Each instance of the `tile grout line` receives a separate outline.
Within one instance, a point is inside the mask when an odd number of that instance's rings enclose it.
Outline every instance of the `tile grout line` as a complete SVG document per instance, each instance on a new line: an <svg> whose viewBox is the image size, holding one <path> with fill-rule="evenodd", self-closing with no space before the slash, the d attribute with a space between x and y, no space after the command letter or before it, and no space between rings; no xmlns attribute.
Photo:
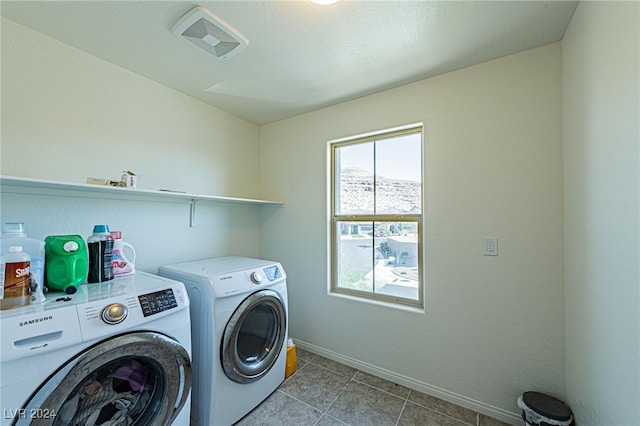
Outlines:
<svg viewBox="0 0 640 426"><path fill-rule="evenodd" d="M316 423L317 426L317 424L323 416L327 415L328 417L328 412L331 407L337 400L344 391L349 384L353 379L355 376L355 372L354 374L351 378L340 390L336 395L334 399L328 405L326 409L322 412L321 416ZM335 418L339 421L344 424L348 424L339 419ZM334 373L339 374L331 370L324 368L327 370ZM321 366L314 364L315 365L322 368ZM343 376L345 375L340 374Z"/></svg>
<svg viewBox="0 0 640 426"><path fill-rule="evenodd" d="M375 386L365 382L359 380L354 377L352 380L360 384L364 385L382 392L388 395L407 401L408 399L408 395L407 393L407 397L403 397L396 394L390 392L386 390Z"/></svg>
<svg viewBox="0 0 640 426"><path fill-rule="evenodd" d="M312 364L315 366L344 377L350 377L350 376L334 370L322 365L308 361L307 364ZM356 369L352 367L348 367L354 369L355 371L356 372L351 375L350 381L360 370Z"/></svg>
<svg viewBox="0 0 640 426"><path fill-rule="evenodd" d="M439 414L454 420L462 424L473 426L479 426L480 422L480 413L475 412L476 418L474 424L468 423L464 420L458 418L438 410L433 407L427 406L411 400L409 398L411 394L414 390L410 389L406 397L402 397L357 379L356 378L358 372L362 371L358 369L353 369L357 371L351 376L349 381L338 393L336 397L329 405L326 410L322 413L321 417L326 414L328 410L335 402L342 393L349 383L353 381L377 390L394 397L404 400L404 403L397 421L396 426L400 420L401 416L409 402L423 408ZM305 365L310 364L328 371L348 378L349 376L313 362L318 356L317 354L306 362ZM459 406L453 403L457 408ZM336 419L343 423L340 419Z"/></svg>
<svg viewBox="0 0 640 426"><path fill-rule="evenodd" d="M324 411L317 408L297 398L290 394L285 391L279 389L279 391L291 398L299 402L300 402L316 411L320 412L320 416L314 425L317 425L323 417L323 416L327 415L329 409L335 402L339 397L350 382L354 379L355 375L359 370L356 370L356 373L353 374L349 380L340 390L336 395L334 399L329 403L327 407ZM306 365L311 364L317 367L338 375L345 377L349 377L348 376L321 365L312 362L318 356L316 355L309 360L301 367L296 369L296 371L289 377L293 377L297 373L303 369ZM335 419L346 425L346 423L339 419Z"/></svg>
<svg viewBox="0 0 640 426"><path fill-rule="evenodd" d="M409 400L409 395L414 391L410 389L406 397L402 397L370 384L356 379L357 373L361 371L356 369L356 371L352 376L349 381L340 391L324 412L321 412L324 416L342 393L349 383L354 382L361 384L389 395L403 400L403 406L396 422L396 426L398 424L406 406L410 402L426 409L452 419L460 423L472 426L476 426L478 423L478 418L476 415L476 425L471 425L463 420L457 418L437 410L432 407L429 407ZM317 367L322 368L330 372L346 377L348 376L318 364L313 363L312 361L308 361L307 364L311 363ZM343 423L340 419L336 419Z"/></svg>
<svg viewBox="0 0 640 426"><path fill-rule="evenodd" d="M415 401L409 400L409 397L414 390L411 389L407 397L407 401L420 407L449 418L454 420L462 424L471 426L475 426L479 425L479 413L475 412L476 418L475 424L468 423L464 420L455 417L451 415L438 410L433 407L421 404ZM453 404L457 407L460 407L460 406Z"/></svg>
<svg viewBox="0 0 640 426"><path fill-rule="evenodd" d="M408 402L408 399L405 399L401 410L396 421L395 426L398 426Z"/></svg>
<svg viewBox="0 0 640 426"><path fill-rule="evenodd" d="M330 408L335 402L343 392L351 381L352 381L359 370L355 369L356 371L351 376L349 380L340 390L336 395L334 399L329 403L327 407L324 411L317 408L305 402L298 399L286 392L282 390L280 390L282 393L303 404L310 407L316 411L320 412L320 416L314 425L317 425L324 416L329 416L328 412ZM304 363L304 365L296 370L290 377L292 377L301 370L308 364L312 364L317 367L338 375L345 377L349 377L349 376L333 370L324 366L314 363L313 360L317 358L317 354L309 360ZM343 424L348 425L348 424L339 419L335 419Z"/></svg>
<svg viewBox="0 0 640 426"><path fill-rule="evenodd" d="M276 391L280 392L290 398L320 413L320 417L318 419L313 425L317 424L324 414L324 412L313 406L305 402L286 392L280 389Z"/></svg>
<svg viewBox="0 0 640 426"><path fill-rule="evenodd" d="M355 372L351 377L349 381L338 393L335 398L327 408L323 414L329 415L327 413L329 409L335 402L348 386L352 382L354 382L368 387L384 393L388 395L399 399L403 401L403 405L400 411L397 419L394 426L397 426L401 418L403 412L408 402L408 397L411 391L410 389L406 397L402 397L370 384L357 379L358 372L363 372L357 368ZM327 370L334 373L347 377L343 374L316 364L313 364L319 367ZM336 419L344 424L348 424L339 419Z"/></svg>

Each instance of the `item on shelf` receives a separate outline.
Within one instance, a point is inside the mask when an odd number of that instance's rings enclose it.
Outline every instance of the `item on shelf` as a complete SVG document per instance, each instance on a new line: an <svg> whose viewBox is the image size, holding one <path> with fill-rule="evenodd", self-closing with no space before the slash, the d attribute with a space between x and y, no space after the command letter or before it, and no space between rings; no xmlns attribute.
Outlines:
<svg viewBox="0 0 640 426"><path fill-rule="evenodd" d="M242 205L267 206L282 206L284 202L261 199L241 198L192 193L172 190L124 190L110 186L104 180L96 179L104 183L93 185L88 185L84 183L76 183L21 177L0 175L0 193L14 193L19 190L21 194L24 188L29 188L30 193L36 195L50 195L52 190L57 190L73 192L77 196L85 198L102 197L121 199L138 199L142 196L152 201L171 199L177 200L191 204L189 211L189 227L195 227L197 206L200 202ZM94 178L88 178L88 184Z"/></svg>
<svg viewBox="0 0 640 426"><path fill-rule="evenodd" d="M31 286L30 273L30 258L28 254L24 252L21 246L10 246L7 253L0 258L0 280L2 284L0 291L0 309L5 310L25 306L29 304L31 300L30 291Z"/></svg>
<svg viewBox="0 0 640 426"><path fill-rule="evenodd" d="M112 257L114 241L110 234L109 229L107 225L95 225L93 229L93 234L87 238L87 242L89 257L89 262L88 283L94 283L108 281L114 279L113 270Z"/></svg>
<svg viewBox="0 0 640 426"><path fill-rule="evenodd" d="M27 238L26 228L24 222L6 222L3 224L2 235L0 242L0 255L8 254L10 246L21 246L24 252L30 256L31 292L31 303L39 303L45 301L44 290L45 246L45 242L41 240L31 238Z"/></svg>
<svg viewBox="0 0 640 426"><path fill-rule="evenodd" d="M121 177L121 181L125 182L125 187L132 188L137 188L137 175L134 173L130 171L123 171Z"/></svg>
<svg viewBox="0 0 640 426"><path fill-rule="evenodd" d="M83 237L79 235L53 235L45 237L45 278L46 286L51 290L63 291L68 294L72 294L76 292L78 287L86 281L88 273L88 265L87 248Z"/></svg>
<svg viewBox="0 0 640 426"><path fill-rule="evenodd" d="M109 186L105 179L87 178L87 183L77 183L52 180L0 175L0 192L13 192L27 188L35 195L50 195L50 190L72 191L81 197L85 194L90 193L86 198L92 198L96 195L112 192L111 196L121 199L137 198L142 194L148 198L181 200L191 203L198 201L229 204L241 204L263 206L280 206L285 204L281 201L223 196L191 193L187 191L167 189L131 191L122 191ZM87 185L93 179L103 183Z"/></svg>
<svg viewBox="0 0 640 426"><path fill-rule="evenodd" d="M98 185L107 186L122 187L126 187L125 182L106 179L100 178L87 177L86 182L87 184Z"/></svg>
<svg viewBox="0 0 640 426"><path fill-rule="evenodd" d="M122 240L121 233L120 231L111 231L110 234L114 241L112 256L113 273L114 277L135 274L135 264L136 252L132 245ZM125 254L125 249L131 252L131 256L128 258Z"/></svg>

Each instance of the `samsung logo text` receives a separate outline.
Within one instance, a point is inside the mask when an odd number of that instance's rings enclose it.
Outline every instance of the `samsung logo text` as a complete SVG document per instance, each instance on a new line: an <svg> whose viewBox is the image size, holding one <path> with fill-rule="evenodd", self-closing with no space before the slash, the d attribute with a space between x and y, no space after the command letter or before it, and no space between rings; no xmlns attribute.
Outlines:
<svg viewBox="0 0 640 426"><path fill-rule="evenodd" d="M53 319L52 315L48 316L46 316L32 319L27 321L21 322L19 323L19 327L22 327L36 324L41 322L48 321Z"/></svg>

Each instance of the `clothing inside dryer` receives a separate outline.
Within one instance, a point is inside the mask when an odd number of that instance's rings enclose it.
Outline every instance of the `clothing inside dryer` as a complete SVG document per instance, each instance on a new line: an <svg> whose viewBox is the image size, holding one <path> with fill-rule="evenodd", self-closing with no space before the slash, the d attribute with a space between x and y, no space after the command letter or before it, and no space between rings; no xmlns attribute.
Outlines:
<svg viewBox="0 0 640 426"><path fill-rule="evenodd" d="M149 358L137 357L124 357L108 363L90 374L72 391L56 416L54 425L118 425L145 424L145 418L153 413L146 408L156 406L164 393L164 375L155 361Z"/></svg>

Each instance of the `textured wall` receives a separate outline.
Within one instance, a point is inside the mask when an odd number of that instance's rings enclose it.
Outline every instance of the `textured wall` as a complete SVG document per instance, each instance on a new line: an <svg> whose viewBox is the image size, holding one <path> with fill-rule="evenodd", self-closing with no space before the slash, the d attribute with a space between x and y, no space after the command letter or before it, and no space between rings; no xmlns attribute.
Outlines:
<svg viewBox="0 0 640 426"><path fill-rule="evenodd" d="M172 90L3 18L2 23L2 125L1 174L84 183L87 176L119 179L121 170L132 170L139 174L139 189L164 188L209 194L242 197L257 197L258 127ZM122 230L124 239L137 247L139 268L152 272L160 265L175 261L231 254L258 255L259 224L257 207L227 207L203 203L197 207L196 228L189 228L189 205L182 203L127 201L66 197L8 195L3 193L1 203L2 221L17 220L26 222L30 237L39 238L54 234L80 234L88 237L95 223L108 223L113 230Z"/></svg>
<svg viewBox="0 0 640 426"><path fill-rule="evenodd" d="M554 44L261 127L261 191L263 196L286 200L286 208L262 215L262 255L280 260L288 272L292 336L332 355L376 372L391 375L409 385L508 420L516 422L516 397L531 388L562 396L564 392L562 252L561 88L560 45ZM425 283L426 313L418 314L327 295L327 140L423 121L425 132ZM500 257L482 256L483 236L498 236Z"/></svg>
<svg viewBox="0 0 640 426"><path fill-rule="evenodd" d="M566 387L568 400L580 425L601 425L634 426L640 423L640 199L640 123L640 4L636 2L581 2L562 43L565 210L565 267Z"/></svg>
<svg viewBox="0 0 640 426"><path fill-rule="evenodd" d="M36 32L3 18L2 27L2 174L84 183L87 176L118 179L122 170L134 170L139 176L139 187L146 189L173 189L193 192L256 198L257 163L259 128L252 124Z"/></svg>

